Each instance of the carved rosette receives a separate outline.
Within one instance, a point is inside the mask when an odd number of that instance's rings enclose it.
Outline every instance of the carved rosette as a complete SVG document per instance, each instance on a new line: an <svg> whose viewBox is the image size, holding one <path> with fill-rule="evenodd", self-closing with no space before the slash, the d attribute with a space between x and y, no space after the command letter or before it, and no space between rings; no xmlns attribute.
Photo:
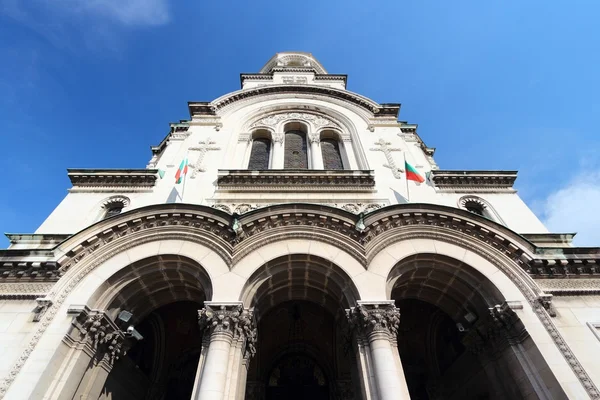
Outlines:
<svg viewBox="0 0 600 400"><path fill-rule="evenodd" d="M199 326L201 330L206 330L211 336L216 335L223 335L231 337L233 341L242 341L244 349L244 356L250 358L256 354L257 330L253 312L243 308L242 304L222 304L220 305L208 305L204 308L198 311Z"/></svg>
<svg viewBox="0 0 600 400"><path fill-rule="evenodd" d="M390 340L395 342L400 322L400 310L392 303L375 303L373 304L360 304L350 309L346 310L346 314L350 325L360 334L369 337L375 334L387 334Z"/></svg>

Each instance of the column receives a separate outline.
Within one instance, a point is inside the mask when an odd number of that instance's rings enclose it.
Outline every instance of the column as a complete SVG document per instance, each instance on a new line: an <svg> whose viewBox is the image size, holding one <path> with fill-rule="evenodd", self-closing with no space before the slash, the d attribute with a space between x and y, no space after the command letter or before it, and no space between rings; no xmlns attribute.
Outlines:
<svg viewBox="0 0 600 400"><path fill-rule="evenodd" d="M284 169L284 148L283 150L284 142L284 133L273 133L272 136L273 147L272 150L272 158L271 169Z"/></svg>
<svg viewBox="0 0 600 400"><path fill-rule="evenodd" d="M401 366L397 364L398 355L393 353L398 350L393 344L396 340L400 317L400 312L394 305L393 301L367 303L359 301L357 306L346 311L350 323L353 327L357 336L367 341L372 362L372 371L379 400L387 400L410 399L408 389Z"/></svg>
<svg viewBox="0 0 600 400"><path fill-rule="evenodd" d="M324 169L324 166L322 158L322 154L320 146L320 137L318 133L310 133L308 137L310 144L311 153L312 169Z"/></svg>
<svg viewBox="0 0 600 400"><path fill-rule="evenodd" d="M199 380L194 391L194 400L217 400L234 399L238 397L241 389L243 398L243 388L239 387L241 382L245 382L245 377L240 380L240 374L244 373L243 363L245 358L249 358L255 353L256 333L256 327L251 310L244 310L242 303L219 303L205 302L205 308L198 311L200 328L210 337L208 347Z"/></svg>

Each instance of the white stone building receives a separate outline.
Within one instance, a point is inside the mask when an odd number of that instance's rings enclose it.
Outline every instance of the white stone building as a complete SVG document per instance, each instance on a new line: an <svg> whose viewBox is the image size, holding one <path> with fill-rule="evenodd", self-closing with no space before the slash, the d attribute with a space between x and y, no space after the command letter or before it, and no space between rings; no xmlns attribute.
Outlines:
<svg viewBox="0 0 600 400"><path fill-rule="evenodd" d="M516 171L460 171L440 169L413 125L397 121L400 104L381 104L346 89L346 75L329 74L310 53L277 53L258 73L241 74L241 89L210 102L188 102L190 120L172 123L165 139L152 149L152 158L145 169L69 169L72 189L34 234L9 234L10 248L0 251L0 397L7 399L357 399L600 399L600 250L571 246L572 234L549 233L513 189ZM180 184L174 184L177 168L187 156L190 168ZM406 162L426 180L422 183L407 179Z"/></svg>

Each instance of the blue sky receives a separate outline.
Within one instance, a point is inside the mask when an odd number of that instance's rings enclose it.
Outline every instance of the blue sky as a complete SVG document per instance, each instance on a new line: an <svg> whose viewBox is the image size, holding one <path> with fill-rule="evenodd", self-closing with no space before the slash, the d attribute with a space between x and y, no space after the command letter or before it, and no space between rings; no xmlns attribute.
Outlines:
<svg viewBox="0 0 600 400"><path fill-rule="evenodd" d="M349 74L348 88L380 102L402 102L400 119L419 124L419 133L429 147L437 147L436 160L442 169L519 169L517 187L521 196L553 232L579 232L577 245L600 246L600 159L600 111L600 26L597 22L600 6L597 0L567 2L530 0L474 1L413 0L409 1L267 1L69 0L0 0L0 135L3 149L0 164L4 178L0 182L0 231L15 233L33 232L65 195L70 185L65 168L143 168L150 157L149 145L157 144L168 132L168 122L187 118L187 100L207 101L239 88L239 72L256 72L276 51L297 50L312 52L331 73ZM9 244L0 238L0 248Z"/></svg>

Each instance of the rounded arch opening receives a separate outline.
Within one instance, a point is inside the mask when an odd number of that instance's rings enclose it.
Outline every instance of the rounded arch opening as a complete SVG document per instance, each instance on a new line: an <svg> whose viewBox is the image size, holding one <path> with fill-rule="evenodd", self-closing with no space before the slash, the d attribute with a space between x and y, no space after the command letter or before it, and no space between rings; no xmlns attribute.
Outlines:
<svg viewBox="0 0 600 400"><path fill-rule="evenodd" d="M549 375L546 382L540 385L538 375L549 367L523 324L498 287L486 276L470 265L445 255L427 253L406 257L393 267L388 277L388 289L401 314L401 321L397 339L398 348L411 398L427 399L440 398L459 398L468 400L489 399L523 399L541 387L554 387L557 379ZM504 381L515 381L516 385L503 385Z"/></svg>
<svg viewBox="0 0 600 400"><path fill-rule="evenodd" d="M113 274L96 290L88 303L94 308L106 310L109 317L118 323L120 311L128 311L134 315L125 324L137 331L140 336L131 338L127 354L116 362L103 383L101 398L124 399L153 398L185 399L191 396L202 343L201 335L197 322L197 310L202 307L204 302L212 298L212 285L207 272L200 264L190 258L179 255L160 255L146 258L132 263Z"/></svg>
<svg viewBox="0 0 600 400"><path fill-rule="evenodd" d="M356 369L347 344L347 325L344 310L359 301L359 293L352 280L340 267L321 257L304 254L294 254L276 258L266 263L251 275L242 291L240 299L245 305L254 308L258 323L258 353L249 366L247 393L263 393L266 400L283 398L298 399L311 398L315 400L334 399L336 387L352 385L351 375ZM279 375L272 377L278 369Z"/></svg>

